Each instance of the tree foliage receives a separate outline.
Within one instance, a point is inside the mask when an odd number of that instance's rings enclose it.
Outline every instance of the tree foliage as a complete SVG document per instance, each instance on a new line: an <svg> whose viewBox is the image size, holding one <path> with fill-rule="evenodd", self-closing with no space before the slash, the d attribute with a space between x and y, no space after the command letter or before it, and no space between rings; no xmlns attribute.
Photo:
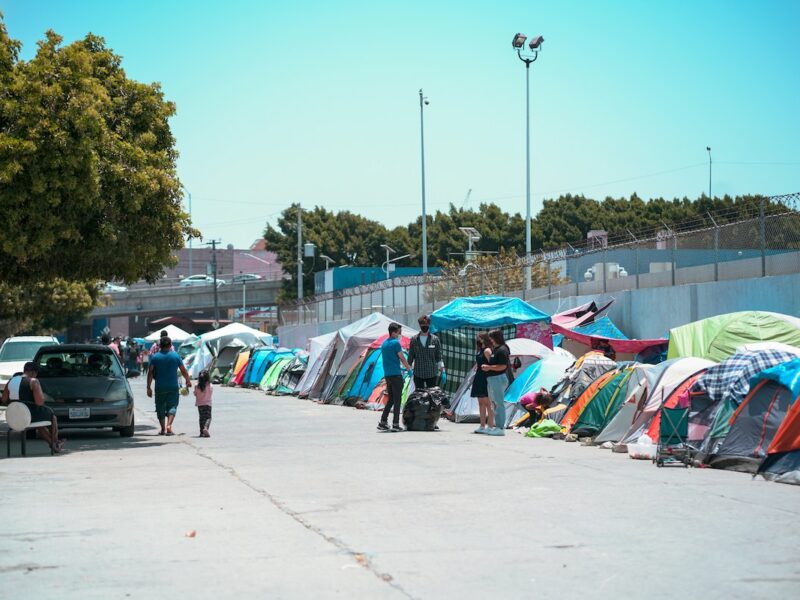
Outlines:
<svg viewBox="0 0 800 600"><path fill-rule="evenodd" d="M712 218L720 224L757 216L762 196L751 196L668 200L658 198L646 201L634 194L629 198L606 198L600 201L580 195L563 195L556 199L545 201L542 209L531 222L533 251L579 244L591 229L605 229L611 238L629 237L629 233L654 232L667 224L673 227L690 221L696 226L712 224ZM390 229L379 223L346 211L337 213L316 206L313 210L303 210L304 241L313 242L317 247L317 256L324 254L334 259L336 265L371 266L381 265L386 259L380 244L389 244L400 255L411 254L401 265L421 265L421 216L407 226ZM523 256L525 249L525 220L519 213L509 214L494 204L481 204L476 211L450 206L449 211L440 211L428 216L427 226L429 265L457 271L456 265L463 265L468 241L458 227L476 227L482 238L473 244L473 251L497 252L504 256ZM283 210L276 227L267 224L265 236L269 249L277 252L286 272L293 278L285 282L284 297L294 297L296 288L296 227L298 204ZM304 260L304 294L313 294L313 272L321 269L320 261ZM787 211L787 206L767 202L767 214ZM795 232L794 239L800 241L800 232Z"/></svg>
<svg viewBox="0 0 800 600"><path fill-rule="evenodd" d="M103 39L92 34L66 46L55 32L48 30L31 61L19 60L20 43L10 38L0 13L0 206L4 220L0 238L0 319L16 319L21 328L57 328L89 311L96 300L97 281L154 281L162 275L165 266L173 262L173 251L183 247L185 236L198 236L182 207L181 187L176 172L177 153L168 120L175 112L174 104L165 100L158 84L143 84L127 78L120 57L107 48Z"/></svg>

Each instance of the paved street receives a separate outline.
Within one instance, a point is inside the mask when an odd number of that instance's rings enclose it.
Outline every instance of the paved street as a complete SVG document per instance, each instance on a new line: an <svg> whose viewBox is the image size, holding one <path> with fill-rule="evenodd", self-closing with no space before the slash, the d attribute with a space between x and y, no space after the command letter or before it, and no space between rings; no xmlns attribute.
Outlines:
<svg viewBox="0 0 800 600"><path fill-rule="evenodd" d="M212 439L198 439L196 409L186 400L178 413L175 438L157 437L152 405L138 380L133 383L139 408L135 438L124 440L112 433L68 434L68 454L50 458L42 442L30 442L31 457L0 460L3 507L0 519L0 596L8 598L229 598L255 592L258 598L776 598L796 595L800 581L800 489L738 474L711 470L662 469L599 449L512 434L500 439L470 434L474 426L443 423L439 433L377 433L377 414L237 389L216 388Z"/></svg>

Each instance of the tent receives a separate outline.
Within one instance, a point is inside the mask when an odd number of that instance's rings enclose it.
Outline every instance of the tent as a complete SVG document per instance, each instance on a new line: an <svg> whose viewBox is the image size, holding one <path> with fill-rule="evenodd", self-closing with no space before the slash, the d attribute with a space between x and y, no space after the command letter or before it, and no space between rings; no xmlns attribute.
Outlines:
<svg viewBox="0 0 800 600"><path fill-rule="evenodd" d="M598 352L590 352L578 358L565 372L562 379L550 390L554 397L554 402L545 412L546 417L559 423L569 408L593 381L605 373L617 367L617 363Z"/></svg>
<svg viewBox="0 0 800 600"><path fill-rule="evenodd" d="M767 455L757 471L769 480L800 485L800 403L797 398L800 394L800 364L795 360L769 371L768 377L773 381L777 382L790 392L794 400L768 447Z"/></svg>
<svg viewBox="0 0 800 600"><path fill-rule="evenodd" d="M631 404L635 407L646 389L645 385L646 379L644 374L649 365L639 364L629 364L617 371L612 371L613 377L590 399L572 427L570 432L582 437L593 437L604 431L605 428L626 405ZM628 426L632 421L632 411L627 420ZM624 435L624 430L619 433Z"/></svg>
<svg viewBox="0 0 800 600"><path fill-rule="evenodd" d="M549 328L551 317L518 298L511 298L496 296L481 296L455 299L431 314L431 328L441 339L445 364L448 376L447 381L444 387L448 392L455 392L472 369L474 362L475 337L478 332L496 328L501 329L507 341L518 337L531 337L535 334L545 341L547 346L552 346ZM533 324L538 325L526 331L526 335L518 335L518 325Z"/></svg>
<svg viewBox="0 0 800 600"><path fill-rule="evenodd" d="M272 345L272 336L239 323L232 323L224 327L201 335L197 349L192 355L191 366L187 365L191 377L196 378L201 370L208 369L216 357L218 357L223 348L229 347L238 348L246 346L255 346ZM183 360L187 363L187 359Z"/></svg>
<svg viewBox="0 0 800 600"><path fill-rule="evenodd" d="M716 316L695 322L670 330L668 358L694 356L720 362L730 357L743 345L758 342L778 342L800 348L800 318L777 313L757 311L743 311Z"/></svg>
<svg viewBox="0 0 800 600"><path fill-rule="evenodd" d="M144 338L147 342L158 342L161 336L161 331L165 331L172 341L180 343L194 336L193 335L174 325L170 324L162 329L153 332Z"/></svg>
<svg viewBox="0 0 800 600"><path fill-rule="evenodd" d="M797 357L800 351L788 352L782 349L762 349L760 350L741 350L708 371L690 390L694 393L704 393L713 407L713 420L706 437L700 447L701 453L711 457L719 451L722 441L726 437L729 430L729 420L750 390L750 380L763 371Z"/></svg>
<svg viewBox="0 0 800 600"><path fill-rule="evenodd" d="M620 451L624 450L627 444L636 442L640 436L647 431L652 421L660 410L664 403L676 389L688 379L698 373L708 369L715 364L708 360L690 357L669 360L654 366L646 372L647 386L647 392L634 414L630 426L620 441Z"/></svg>
<svg viewBox="0 0 800 600"><path fill-rule="evenodd" d="M243 375L250 358L251 352L251 347L243 347L239 352L235 359L233 365L226 378L225 383L233 386L241 384L241 378Z"/></svg>
<svg viewBox="0 0 800 600"><path fill-rule="evenodd" d="M304 391L308 388L308 396L326 401L334 400L336 391L369 346L388 333L388 326L394 321L377 311L340 329L334 334L319 356L320 365L318 370L304 382ZM411 336L416 335L417 331L403 325L403 338L400 343L407 345ZM306 373L312 370L310 366Z"/></svg>
<svg viewBox="0 0 800 600"><path fill-rule="evenodd" d="M592 382L567 410L559 423L565 433L570 433L574 424L576 423L590 402L598 394L611 382L625 376L615 369L603 374Z"/></svg>
<svg viewBox="0 0 800 600"><path fill-rule="evenodd" d="M800 357L763 371L751 379L749 392L728 421L729 430L717 452L708 460L713 467L749 472L755 472L766 455L766 451L774 438L788 411L800 392Z"/></svg>
<svg viewBox="0 0 800 600"><path fill-rule="evenodd" d="M280 394L293 394L307 367L308 354L302 350L297 352L292 360L287 367L281 374L278 381L278 385L273 392Z"/></svg>
<svg viewBox="0 0 800 600"><path fill-rule="evenodd" d="M528 366L522 373L518 374L514 381L507 387L504 397L506 412L506 427L509 426L527 411L519 405L520 397L529 392L536 392L542 388L550 389L563 378L565 372L574 362L571 358L559 353L553 352Z"/></svg>
<svg viewBox="0 0 800 600"><path fill-rule="evenodd" d="M305 372L296 386L295 391L300 397L308 397L312 387L322 369L326 364L329 357L331 342L335 339L337 332L335 331L308 339L308 350L309 354Z"/></svg>
<svg viewBox="0 0 800 600"><path fill-rule="evenodd" d="M522 374L528 366L541 359L552 356L560 356L571 365L576 359L565 350L559 348L552 350L540 343L526 338L517 338L506 341L509 347L511 359L519 358L520 366L516 374ZM471 396L471 390L476 371L474 363L469 372L454 393L451 399L451 407L445 413L448 418L456 422L479 422L479 411L477 399ZM473 349L473 354L477 353Z"/></svg>
<svg viewBox="0 0 800 600"><path fill-rule="evenodd" d="M667 350L668 340L660 338L656 339L636 340L627 339L616 327L608 317L603 317L597 321L578 328L572 329L553 323L552 328L554 333L564 336L562 346L579 356L584 353L608 344L617 355L617 360L632 359L639 354L648 356L660 354Z"/></svg>
<svg viewBox="0 0 800 600"><path fill-rule="evenodd" d="M269 367L265 372L259 384L259 388L264 391L269 392L277 388L279 378L284 368L286 368L295 356L291 352L276 354L271 362Z"/></svg>
<svg viewBox="0 0 800 600"><path fill-rule="evenodd" d="M624 397L619 400L614 412L607 411L602 425L593 440L594 444L603 444L607 442L618 443L629 429L638 408L642 403L647 391L647 371L655 367L645 364L631 365L632 373L624 392ZM586 417L587 419L593 414L585 410ZM576 426L581 425L577 422Z"/></svg>

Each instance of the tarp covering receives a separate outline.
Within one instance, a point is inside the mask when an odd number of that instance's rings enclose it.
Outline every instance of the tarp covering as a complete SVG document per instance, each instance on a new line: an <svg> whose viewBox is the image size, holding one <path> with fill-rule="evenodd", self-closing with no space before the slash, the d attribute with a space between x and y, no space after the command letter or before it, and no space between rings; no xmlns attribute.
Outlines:
<svg viewBox="0 0 800 600"><path fill-rule="evenodd" d="M694 356L720 362L732 356L741 346L749 343L771 341L783 343L800 348L800 319L785 314L757 311L743 311L716 316L698 321L670 330L668 358Z"/></svg>
<svg viewBox="0 0 800 600"><path fill-rule="evenodd" d="M493 296L478 296L480 297L458 298L431 314L431 327L434 332L468 326L490 328L505 325L538 321L550 321L550 316L518 298L512 298Z"/></svg>
<svg viewBox="0 0 800 600"><path fill-rule="evenodd" d="M660 346L667 347L668 340L662 338L654 339L636 340L613 338L600 333L600 328L605 326L610 332L618 331L609 320L612 330L605 324L599 324L598 333L584 333L577 330L572 330L553 323L551 327L555 333L563 335L566 338L573 340L592 348L597 348L599 342L607 342L617 353L632 354L638 354Z"/></svg>
<svg viewBox="0 0 800 600"><path fill-rule="evenodd" d="M573 329L597 321L599 316L612 305L615 299L610 299L600 306L593 301L571 309L552 315L552 323L566 328Z"/></svg>
<svg viewBox="0 0 800 600"><path fill-rule="evenodd" d="M800 357L762 371L753 378L750 383L751 389L759 382L763 380L770 380L776 382L790 390L793 397L796 398L800 395Z"/></svg>
<svg viewBox="0 0 800 600"><path fill-rule="evenodd" d="M170 324L165 327L152 333L144 338L147 341L151 342L158 341L161 336L161 331L166 331L168 335L173 342L181 342L193 336L189 333L176 326Z"/></svg>

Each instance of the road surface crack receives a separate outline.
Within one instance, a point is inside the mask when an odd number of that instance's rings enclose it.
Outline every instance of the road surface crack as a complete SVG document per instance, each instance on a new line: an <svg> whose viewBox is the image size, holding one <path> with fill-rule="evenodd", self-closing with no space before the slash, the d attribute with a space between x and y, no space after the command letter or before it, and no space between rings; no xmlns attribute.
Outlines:
<svg viewBox="0 0 800 600"><path fill-rule="evenodd" d="M352 548L342 540L327 533L318 526L308 520L300 513L292 509L288 505L266 490L259 487L243 477L232 467L221 462L187 440L182 441L195 450L198 455L227 472L238 481L267 500L280 511L308 530L315 534L339 550L349 555L355 563L366 569L377 578L408 598L413 600L414 596L404 589L400 584L396 582L391 574L380 571L367 555Z"/></svg>

